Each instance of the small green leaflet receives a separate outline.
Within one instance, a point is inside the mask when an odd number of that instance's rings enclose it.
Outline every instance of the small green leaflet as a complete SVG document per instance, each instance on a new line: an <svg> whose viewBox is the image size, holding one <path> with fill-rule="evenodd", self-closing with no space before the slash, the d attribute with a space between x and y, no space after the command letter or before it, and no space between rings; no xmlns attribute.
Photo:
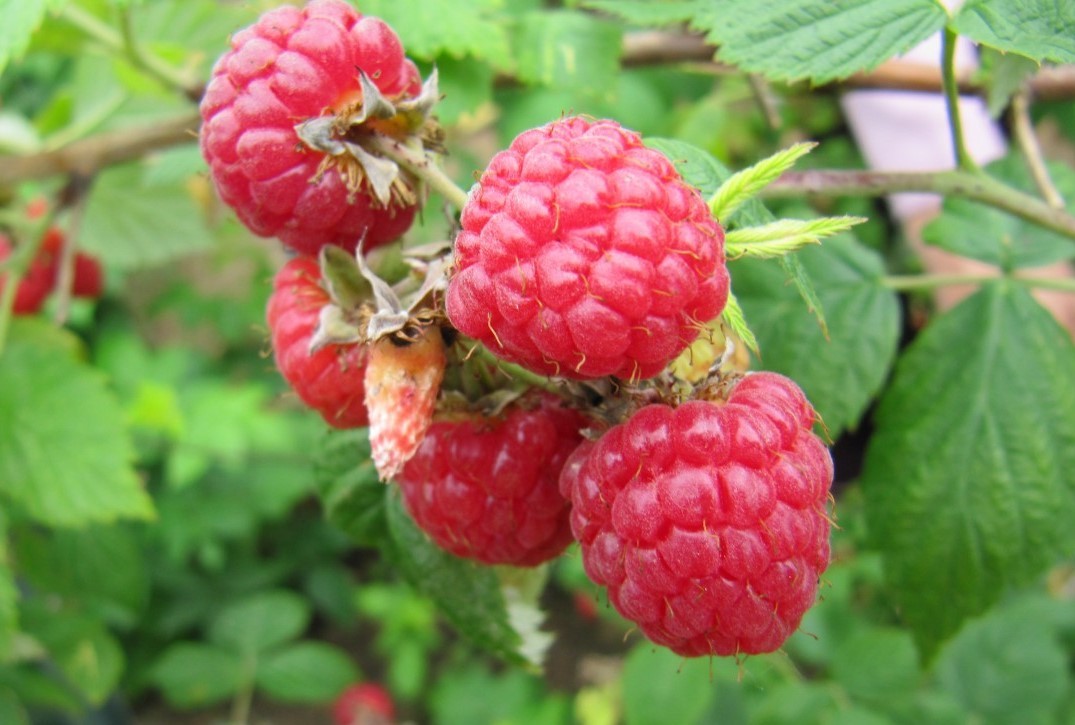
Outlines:
<svg viewBox="0 0 1075 725"><path fill-rule="evenodd" d="M870 534L883 555L888 584L926 659L969 618L984 612L1010 588L1031 581L1056 560L1075 553L1075 476L1075 346L1069 334L1017 282L999 281L986 286L952 310L932 321L901 358L892 382L880 402L862 476Z"/></svg>
<svg viewBox="0 0 1075 725"><path fill-rule="evenodd" d="M762 226L752 227L744 227L728 232L725 239L725 247L728 258L733 259L741 257L772 258L782 256L810 245L820 244L821 239L849 230L852 226L868 221L863 217L844 217L823 217L809 220L783 219Z"/></svg>
<svg viewBox="0 0 1075 725"><path fill-rule="evenodd" d="M148 679L160 688L166 700L178 708L192 708L210 705L227 700L242 685L244 677L243 662L238 654L208 644L181 642L169 646L148 672Z"/></svg>
<svg viewBox="0 0 1075 725"><path fill-rule="evenodd" d="M698 189L704 198L711 198L717 191L733 174L731 170L705 150L691 144L675 139L655 137L648 137L644 139L645 145L661 152L671 160L686 183ZM725 229L733 229L742 226L754 226L766 224L776 219L757 198L747 200L735 211L720 220Z"/></svg>
<svg viewBox="0 0 1075 725"><path fill-rule="evenodd" d="M60 526L112 521L119 517L150 518L154 515L152 502L133 469L134 452L119 403L99 373L71 355L77 345L70 334L37 320L17 321L11 328L8 344L0 361L0 497L12 500L30 517L43 523Z"/></svg>
<svg viewBox="0 0 1075 725"><path fill-rule="evenodd" d="M393 544L387 552L413 586L434 600L441 612L466 636L479 646L515 664L539 667L540 661L529 660L523 655L526 644L510 622L507 605L498 579L493 569L454 556L440 549L416 526L405 509L397 492L388 497L388 522Z"/></svg>
<svg viewBox="0 0 1075 725"><path fill-rule="evenodd" d="M303 597L289 590L280 589L261 591L229 604L219 612L210 624L208 635L209 641L222 647L239 653L246 657L252 657L299 636L306 630L312 615L310 607Z"/></svg>
<svg viewBox="0 0 1075 725"><path fill-rule="evenodd" d="M953 24L956 31L983 45L1002 51L1015 53L1037 61L1054 61L1058 63L1075 63L1075 10L1070 3L1053 0L968 0L956 16Z"/></svg>
<svg viewBox="0 0 1075 725"><path fill-rule="evenodd" d="M1075 246L1069 238L988 206L957 197L947 197L944 202L941 214L923 229L923 238L928 243L958 254L1005 268L1035 267L1075 257ZM1000 180L1031 194L1038 192L1021 156L1016 151L1005 157L986 166L985 171ZM1075 170L1060 162L1048 162L1047 166L1052 180L1067 203L1068 213L1075 213Z"/></svg>
<svg viewBox="0 0 1075 725"><path fill-rule="evenodd" d="M286 702L321 704L331 701L349 685L361 679L358 669L349 657L339 648L320 641L302 641L281 648L265 656L259 664L256 676L256 685L274 699Z"/></svg>
<svg viewBox="0 0 1075 725"><path fill-rule="evenodd" d="M803 266L803 272L818 283L818 293L828 315L828 336L813 320L798 291L786 283L786 273L770 261L745 259L730 265L735 292L758 339L763 367L795 378L815 406L832 436L856 426L864 411L883 384L896 353L900 327L900 310L897 296L880 284L885 265L879 256L846 234L789 257Z"/></svg>
<svg viewBox="0 0 1075 725"><path fill-rule="evenodd" d="M888 58L910 49L944 26L948 17L943 5L935 0L804 0L720 0L700 6L692 24L708 33L707 39L719 47L718 58L749 72L758 73L772 80L787 81L807 79L815 83L822 83L846 77L858 71L872 69Z"/></svg>
<svg viewBox="0 0 1075 725"><path fill-rule="evenodd" d="M723 182L709 199L710 210L715 218L721 220L731 217L741 205L756 195L794 165L797 160L811 151L818 144L811 142L802 142L794 145L754 164L734 174Z"/></svg>

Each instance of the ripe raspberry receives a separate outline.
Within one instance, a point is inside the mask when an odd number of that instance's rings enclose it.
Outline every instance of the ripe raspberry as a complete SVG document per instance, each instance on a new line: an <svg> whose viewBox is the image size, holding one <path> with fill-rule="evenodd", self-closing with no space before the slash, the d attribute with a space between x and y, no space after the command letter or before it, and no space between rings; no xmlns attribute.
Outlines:
<svg viewBox="0 0 1075 725"><path fill-rule="evenodd" d="M372 342L365 375L366 403L369 415L371 455L380 478L386 481L396 477L421 444L431 422L447 362L446 347L439 327L433 325L404 330L404 335L387 335Z"/></svg>
<svg viewBox="0 0 1075 725"><path fill-rule="evenodd" d="M514 405L500 418L433 423L414 457L406 465L399 479L406 506L416 522L439 546L456 555L490 564L535 566L556 556L570 543L569 505L558 489L558 478L565 461L582 440L579 432L586 419L576 411L561 407L552 396L545 396L533 410Z"/></svg>
<svg viewBox="0 0 1075 725"><path fill-rule="evenodd" d="M608 587L609 599L622 615L638 624L648 638L684 656L750 654L774 651L792 634L815 599L818 578L830 560L826 503L833 474L830 452L810 430L815 414L798 387L788 379L772 373L754 373L740 380L725 403L691 401L676 407L649 405L593 443L584 444L566 465L560 480L561 490L572 495L572 529L581 544L585 570L596 583Z"/></svg>
<svg viewBox="0 0 1075 725"><path fill-rule="evenodd" d="M95 299L101 296L104 284L102 267L95 256L76 250L73 262L73 276L71 284L71 294L76 297ZM65 238L63 231L57 227L50 227L45 233L41 247L41 257L52 267L58 282L60 258ZM28 217L39 213L36 207L32 206L28 209Z"/></svg>
<svg viewBox="0 0 1075 725"><path fill-rule="evenodd" d="M327 242L353 250L364 231L367 249L397 238L411 225L415 211L414 204L380 207L364 189L348 188L347 176L356 170L341 164L329 169L321 167L327 156L303 146L294 127L307 119L338 114L362 99L358 71L362 69L387 98L416 95L421 89L420 77L414 64L405 58L396 32L378 18L362 16L343 0L312 0L302 9L286 5L265 13L255 24L233 35L230 50L218 60L201 104L201 148L222 199L234 208L239 218L256 234L276 237L300 252L314 255Z"/></svg>
<svg viewBox="0 0 1075 725"><path fill-rule="evenodd" d="M582 379L611 375L638 380L656 375L697 337L699 326L718 316L726 303L729 283L723 252L723 231L697 191L687 185L664 155L643 146L639 135L612 122L569 117L523 133L492 159L462 212L462 229L455 242L456 271L447 293L447 316L460 331L483 342L497 355L539 373Z"/></svg>
<svg viewBox="0 0 1075 725"><path fill-rule="evenodd" d="M364 379L367 356L365 347L359 344L343 345L327 345L311 353L310 342L318 324L321 309L332 300L320 285L321 273L317 261L308 257L299 256L290 260L276 275L273 292L267 304L267 321L270 328L276 364L282 375L306 404L320 413L327 423L337 428L352 428L368 425L368 418L364 400Z"/></svg>
<svg viewBox="0 0 1075 725"><path fill-rule="evenodd" d="M338 696L332 707L333 719L336 725L389 725L395 721L395 706L389 693L382 687L374 683L364 683L350 686Z"/></svg>
<svg viewBox="0 0 1075 725"><path fill-rule="evenodd" d="M21 278L13 302L12 311L18 315L36 314L42 307L55 286L57 268L54 256L43 248ZM0 263L13 254L13 248L9 240L0 234ZM6 273L0 273L0 291L6 284Z"/></svg>

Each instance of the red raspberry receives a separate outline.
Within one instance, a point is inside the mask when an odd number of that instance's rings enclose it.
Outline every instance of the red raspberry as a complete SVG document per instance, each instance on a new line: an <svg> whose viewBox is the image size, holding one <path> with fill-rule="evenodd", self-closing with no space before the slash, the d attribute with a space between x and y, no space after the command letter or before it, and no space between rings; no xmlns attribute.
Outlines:
<svg viewBox="0 0 1075 725"><path fill-rule="evenodd" d="M364 379L367 356L366 348L361 344L327 345L311 353L310 341L318 325L320 310L332 300L320 285L321 273L316 259L301 256L291 259L277 274L267 308L267 321L270 328L277 367L301 399L310 407L318 411L327 423L337 428L353 428L368 425L368 418L364 400Z"/></svg>
<svg viewBox="0 0 1075 725"><path fill-rule="evenodd" d="M104 279L102 267L98 260L91 255L76 251L74 262L74 270L72 288L71 292L76 297L95 299L102 295L104 288Z"/></svg>
<svg viewBox="0 0 1075 725"><path fill-rule="evenodd" d="M327 242L353 250L364 231L366 249L396 239L410 226L416 209L413 205L380 208L368 193L347 188L345 168L321 169L325 155L302 146L294 126L308 119L338 113L361 99L358 69L363 70L386 97L415 96L422 87L417 67L405 57L397 34L379 18L364 17L342 0L312 0L302 9L286 5L265 13L255 24L233 35L230 50L218 60L201 104L201 147L220 195L252 231L263 236L275 236L298 251L313 255Z"/></svg>
<svg viewBox="0 0 1075 725"><path fill-rule="evenodd" d="M829 563L829 522L825 508L833 475L832 460L826 447L810 430L816 414L794 382L775 373L754 373L740 380L725 403L691 401L676 407L649 405L593 443L583 444L562 471L560 486L573 497L572 529L581 544L585 571L597 584L608 587L609 600L623 616L637 623L648 638L684 656L754 654L777 650L797 627L816 597L817 579Z"/></svg>
<svg viewBox="0 0 1075 725"><path fill-rule="evenodd" d="M364 683L350 686L338 696L332 707L333 719L336 725L389 725L395 721L395 707L390 694L380 685L373 683Z"/></svg>
<svg viewBox="0 0 1075 725"><path fill-rule="evenodd" d="M545 396L533 410L514 405L500 418L433 423L420 447L398 478L406 505L418 525L440 546L455 555L491 564L534 566L559 555L571 540L568 502L560 494L557 483L561 467L581 440L580 431L586 419L576 411L561 407L552 396Z"/></svg>
<svg viewBox="0 0 1075 725"><path fill-rule="evenodd" d="M612 122L569 117L523 133L492 159L462 212L462 229L455 242L456 271L447 293L447 314L462 333L478 339L499 356L539 373L583 379L610 375L635 379L655 376L697 337L699 325L720 315L730 287L723 252L723 231L696 190L685 183L665 156L642 145L641 136Z"/></svg>
<svg viewBox="0 0 1075 725"><path fill-rule="evenodd" d="M16 315L25 315L36 314L42 307L55 286L57 271L56 259L53 254L43 248L21 278L15 294L12 310ZM13 248L7 237L0 235L0 262L5 261L13 253ZM0 291L6 285L6 274L0 272Z"/></svg>

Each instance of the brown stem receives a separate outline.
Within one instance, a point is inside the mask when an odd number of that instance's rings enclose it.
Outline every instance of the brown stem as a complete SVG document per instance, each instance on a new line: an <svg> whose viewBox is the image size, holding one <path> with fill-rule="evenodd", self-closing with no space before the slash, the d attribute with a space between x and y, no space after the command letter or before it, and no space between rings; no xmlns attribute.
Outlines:
<svg viewBox="0 0 1075 725"><path fill-rule="evenodd" d="M197 110L188 112L147 125L103 132L72 143L60 149L22 156L0 156L0 187L28 180L41 179L56 175L75 174L89 177L104 167L140 158L151 151L193 141L196 137L200 119Z"/></svg>

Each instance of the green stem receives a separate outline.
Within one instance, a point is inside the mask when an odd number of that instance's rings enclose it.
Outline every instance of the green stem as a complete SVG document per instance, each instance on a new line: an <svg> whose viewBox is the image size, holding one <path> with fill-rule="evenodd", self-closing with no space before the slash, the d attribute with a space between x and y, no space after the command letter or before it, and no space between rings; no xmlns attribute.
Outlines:
<svg viewBox="0 0 1075 725"><path fill-rule="evenodd" d="M559 395L563 394L562 385L551 378L533 372L513 363L509 363L494 356L490 350L481 343L474 342L474 348L472 354L482 359L508 377L534 387Z"/></svg>
<svg viewBox="0 0 1075 725"><path fill-rule="evenodd" d="M435 160L423 152L415 150L398 141L382 135L375 134L370 137L369 148L390 159L426 183L434 190L439 193L452 205L461 210L467 202L468 194L449 177Z"/></svg>
<svg viewBox="0 0 1075 725"><path fill-rule="evenodd" d="M1035 183L1048 205L1054 208L1063 209L1065 205L1064 200L1050 177L1040 145L1034 131L1029 109L1029 104L1025 91L1021 91L1012 96L1011 109L1011 122L1013 135L1035 182Z"/></svg>
<svg viewBox="0 0 1075 725"><path fill-rule="evenodd" d="M33 241L17 245L7 261L3 278L2 290L0 290L0 358L3 354L12 318L14 314L14 302L18 287L33 261L36 257L44 240L44 233L35 233L27 236ZM51 211L46 220L41 226L42 230L48 226L55 214Z"/></svg>
<svg viewBox="0 0 1075 725"><path fill-rule="evenodd" d="M895 291L907 291L930 290L940 287L962 284L980 284L997 280L996 276L966 274L938 275L922 274L924 275L889 275L881 278L881 283L885 288Z"/></svg>
<svg viewBox="0 0 1075 725"><path fill-rule="evenodd" d="M956 170L933 172L884 172L832 170L788 171L779 179L760 193L765 198L796 198L806 194L820 194L828 196L858 196L873 197L900 192L929 192L947 196L959 196L991 206L1075 240L1075 217L1063 210L1052 207L1041 200L998 181L983 173Z"/></svg>
<svg viewBox="0 0 1075 725"><path fill-rule="evenodd" d="M979 285L997 281L1001 277L978 274L970 274L934 275L924 274L922 275L891 275L880 278L882 286L893 291L926 291L940 287L964 284L972 284ZM1010 281L1032 288L1045 289L1075 293L1075 279L1019 276L1008 276Z"/></svg>
<svg viewBox="0 0 1075 725"><path fill-rule="evenodd" d="M950 129L956 164L961 169L965 171L975 171L979 170L968 151L963 131L959 106L959 90L956 76L954 59L958 36L956 32L946 27L943 38L943 52L942 75Z"/></svg>
<svg viewBox="0 0 1075 725"><path fill-rule="evenodd" d="M69 2L60 13L60 17L114 53L123 55L138 69L157 80L167 87L179 92L193 100L197 100L201 94L201 88L160 58L147 52L138 44L134 34L129 10L123 10L120 14L120 33L92 14Z"/></svg>

